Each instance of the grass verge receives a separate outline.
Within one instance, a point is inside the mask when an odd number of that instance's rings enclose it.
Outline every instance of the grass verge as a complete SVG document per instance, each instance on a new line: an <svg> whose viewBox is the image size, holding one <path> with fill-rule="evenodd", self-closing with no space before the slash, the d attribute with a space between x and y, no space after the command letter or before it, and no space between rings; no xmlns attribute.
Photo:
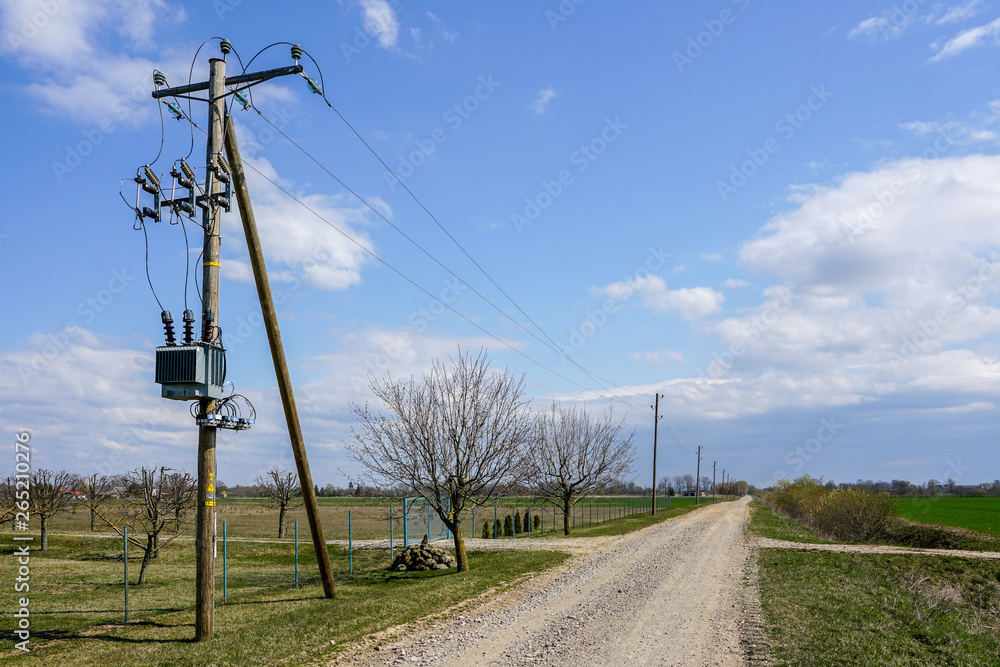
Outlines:
<svg viewBox="0 0 1000 667"><path fill-rule="evenodd" d="M458 576L453 570L409 573L388 572L388 551L355 551L355 575L346 575L346 554L332 550L337 571L337 600L324 600L312 549L300 547L300 589L293 588L294 557L286 545L246 543L230 547L228 557L228 602L222 602L221 562L217 567L215 638L212 642L194 643L194 562L192 545L176 542L163 547L160 559L151 566L145 587L129 586L129 625L122 624L122 561L118 541L60 537L46 553L31 552L31 653L26 655L6 645L0 655L12 664L137 665L248 665L297 664L319 660L337 650L337 646L369 634L442 611L460 601L565 561L567 554L542 551L470 552L470 571ZM3 555L2 576L12 582L17 559L8 554ZM5 610L15 608L11 586L0 597ZM130 582L138 573L138 562L129 558ZM4 633L9 635L13 617L7 614Z"/></svg>
<svg viewBox="0 0 1000 667"><path fill-rule="evenodd" d="M760 597L773 665L1000 665L1000 563L948 557L833 553L786 549L761 549L759 560Z"/></svg>

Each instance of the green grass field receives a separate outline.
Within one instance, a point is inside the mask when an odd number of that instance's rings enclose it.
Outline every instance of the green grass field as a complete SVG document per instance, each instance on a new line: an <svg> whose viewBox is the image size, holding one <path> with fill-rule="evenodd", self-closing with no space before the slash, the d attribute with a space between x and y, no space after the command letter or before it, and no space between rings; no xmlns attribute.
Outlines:
<svg viewBox="0 0 1000 667"><path fill-rule="evenodd" d="M899 500L900 517L913 521L928 524L962 528L1000 537L1000 498L976 498L935 497L931 498L903 498Z"/></svg>

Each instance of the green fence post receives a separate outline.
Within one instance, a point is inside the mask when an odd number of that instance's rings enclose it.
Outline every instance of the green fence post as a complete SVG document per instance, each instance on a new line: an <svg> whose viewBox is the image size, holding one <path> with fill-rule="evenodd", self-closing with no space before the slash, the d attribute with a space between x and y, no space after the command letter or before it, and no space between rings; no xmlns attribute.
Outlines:
<svg viewBox="0 0 1000 667"><path fill-rule="evenodd" d="M352 530L352 512L350 509L348 513L349 525L349 573L353 575L353 553Z"/></svg>
<svg viewBox="0 0 1000 667"><path fill-rule="evenodd" d="M295 568L295 587L298 588L299 586L298 559L298 520L294 520L294 550L295 558L294 556Z"/></svg>
<svg viewBox="0 0 1000 667"><path fill-rule="evenodd" d="M404 550L408 545L408 500L404 498L403 505L404 510L402 518L403 524L403 530Z"/></svg>
<svg viewBox="0 0 1000 667"><path fill-rule="evenodd" d="M391 503L389 508L390 512L389 514L390 532L390 538L389 542L390 560L391 562L393 559L393 515L392 517L393 508Z"/></svg>
<svg viewBox="0 0 1000 667"><path fill-rule="evenodd" d="M496 521L498 520L497 513L497 503L495 502L494 516L493 531L493 535L494 539L498 539L500 535L500 531Z"/></svg>
<svg viewBox="0 0 1000 667"><path fill-rule="evenodd" d="M223 601L227 601L227 523L225 520L223 523Z"/></svg>
<svg viewBox="0 0 1000 667"><path fill-rule="evenodd" d="M128 592L127 569L127 525L123 525L123 554L124 576L124 605L125 623L128 624Z"/></svg>

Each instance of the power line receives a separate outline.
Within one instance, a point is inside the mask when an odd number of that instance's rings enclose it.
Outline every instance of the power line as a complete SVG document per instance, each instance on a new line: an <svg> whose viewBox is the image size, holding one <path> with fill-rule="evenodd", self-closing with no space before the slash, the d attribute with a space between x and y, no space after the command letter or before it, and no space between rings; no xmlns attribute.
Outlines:
<svg viewBox="0 0 1000 667"><path fill-rule="evenodd" d="M354 134L379 162L396 180L413 199L469 260L532 325L549 341L551 348L576 366L610 394L612 398L617 398L627 405L636 409L641 409L618 397L609 389L603 386L598 380L614 385L613 383L590 372L563 351L558 349L558 345L533 318L528 315L525 311L494 279L472 256L400 178L395 173L336 107L327 100L328 104Z"/></svg>
<svg viewBox="0 0 1000 667"><path fill-rule="evenodd" d="M626 405L635 409L640 409L617 395L608 385L615 384L586 369L562 349L544 330L496 281L473 257L416 195L394 172L346 118L326 97L322 70L314 58L303 49L316 68L320 78L320 85L318 91L310 79L310 87L322 97L354 134L379 162L402 186L410 196L486 278L549 342L543 340L452 271L328 169L316 158L279 128L252 104L252 97L249 105L274 129L297 148L339 184L433 261L455 278L468 286L472 292L523 331L545 346L572 363L600 387L613 400L617 399ZM247 163L256 173L318 217L359 247L433 299L432 294L359 243L289 192ZM449 305L442 302L444 306L480 330L515 352L564 380L586 391L592 391L528 356L480 326ZM239 55L235 54L244 72L262 53L271 48L289 42L277 42L258 51L244 67ZM667 408L679 432L690 442L670 409L668 404ZM690 455L668 426L668 432L679 447ZM194 127L198 127L189 116L187 120L192 124L192 152ZM199 51L207 42L217 38L210 38L199 47Z"/></svg>
<svg viewBox="0 0 1000 667"><path fill-rule="evenodd" d="M298 48L312 61L321 79L318 87L306 76L311 89L320 95L372 154L403 187L414 200L462 252L504 296L550 343L547 344L469 285L472 291L527 333L569 361L607 392L610 398L619 400L626 405L638 410L638 407L617 396L612 390L602 383L615 384L589 371L560 349L557 344L518 304L466 250L459 242L382 159L353 126L327 98L325 92L325 83L321 67L308 51L288 42L276 42L265 47L252 57L244 68L244 72L257 57L272 47L280 45L290 45L294 49ZM462 280L455 274L389 221L362 198L354 192L315 158L268 119L254 106L255 111L277 131L311 159L321 168L401 234L457 279ZM468 285L467 280L462 283Z"/></svg>
<svg viewBox="0 0 1000 667"><path fill-rule="evenodd" d="M491 307L537 341L571 362L607 393L612 400L616 399L628 406L638 410L639 408L615 394L613 390L604 384L614 385L614 383L587 370L561 349L511 298L477 263L476 265L504 295L548 340L548 343L504 311L488 298L465 281L378 210L346 184L300 144L290 137L258 109L253 107L257 114L276 131L311 160L320 168L391 227L452 276L466 285L475 294ZM410 194L432 218L436 219L411 192ZM468 256L467 252L459 245L460 249ZM453 242L459 243L452 237Z"/></svg>
<svg viewBox="0 0 1000 667"><path fill-rule="evenodd" d="M251 163L244 159L244 164L283 193L343 236L353 244L432 299L436 298L432 293L410 278L394 266L360 243L349 234L338 227L327 219L314 209L264 174ZM590 389L559 373L514 347L496 335L486 329L448 304L441 302L443 306L447 308L477 329L492 338L512 351L545 370L585 391L591 391Z"/></svg>

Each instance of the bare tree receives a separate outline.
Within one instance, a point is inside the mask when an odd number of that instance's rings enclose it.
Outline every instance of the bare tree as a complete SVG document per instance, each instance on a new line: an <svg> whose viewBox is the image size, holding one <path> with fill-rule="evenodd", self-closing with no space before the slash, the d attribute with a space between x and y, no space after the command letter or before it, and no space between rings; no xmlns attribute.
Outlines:
<svg viewBox="0 0 1000 667"><path fill-rule="evenodd" d="M98 473L94 473L80 480L79 487L86 496L86 500L90 511L90 528L91 532L95 532L98 518L95 507L99 507L107 498L108 493L112 488L113 483L111 479L106 476L99 475Z"/></svg>
<svg viewBox="0 0 1000 667"><path fill-rule="evenodd" d="M496 494L522 478L526 464L526 447L532 423L524 409L523 378L516 380L507 373L490 371L487 352L483 350L475 357L461 350L451 369L436 361L420 383L411 377L408 381L370 381L370 388L392 416L372 412L368 407L351 406L361 422L353 432L352 457L367 468L370 477L380 485L403 484L428 502L454 536L458 572L468 571L468 563L461 523L462 511L479 499Z"/></svg>
<svg viewBox="0 0 1000 667"><path fill-rule="evenodd" d="M708 476L702 476L700 480L700 495L704 495L710 492L712 488L712 478Z"/></svg>
<svg viewBox="0 0 1000 667"><path fill-rule="evenodd" d="M681 496L686 495L688 489L686 480L684 475L678 475L673 477L672 481L674 489L676 494Z"/></svg>
<svg viewBox="0 0 1000 667"><path fill-rule="evenodd" d="M258 476L256 482L262 497L268 498L267 507L279 509L279 518L278 537L283 538L286 533L286 513L288 508L301 504L301 490L296 473L290 473L283 470L271 469L263 476Z"/></svg>
<svg viewBox="0 0 1000 667"><path fill-rule="evenodd" d="M657 493L661 495L668 495L673 488L670 476L662 476L657 485Z"/></svg>
<svg viewBox="0 0 1000 667"><path fill-rule="evenodd" d="M572 509L575 504L612 480L630 474L635 461L634 432L626 434L624 420L616 420L610 408L602 417L591 416L583 409L566 409L553 402L550 409L536 415L531 450L530 478L534 481L536 493L545 500L561 507L564 514L564 534L570 536Z"/></svg>
<svg viewBox="0 0 1000 667"><path fill-rule="evenodd" d="M27 498L19 497L17 480L13 477L8 477L0 487L3 497L3 512L4 520L16 520L16 513L27 509L29 515L39 518L40 532L40 550L45 551L48 547L48 520L57 514L72 509L74 501L71 493L77 482L77 478L71 473L64 471L57 472L45 469L38 469L31 472L28 479ZM21 490L25 490L22 481Z"/></svg>
<svg viewBox="0 0 1000 667"><path fill-rule="evenodd" d="M16 504L17 498L17 490L14 477L8 477L0 482L0 526L9 523L13 524L17 510Z"/></svg>
<svg viewBox="0 0 1000 667"><path fill-rule="evenodd" d="M125 535L125 528L128 527L128 542L144 552L137 585L145 584L146 572L151 559L157 557L159 549L181 534L177 531L166 540L161 540L161 534L170 522L182 522L193 509L198 486L190 474L181 472L169 474L171 469L166 467L148 469L143 467L130 472L124 476L123 485L135 494L136 500L116 504L111 512L105 512L86 501L101 519L121 535Z"/></svg>

